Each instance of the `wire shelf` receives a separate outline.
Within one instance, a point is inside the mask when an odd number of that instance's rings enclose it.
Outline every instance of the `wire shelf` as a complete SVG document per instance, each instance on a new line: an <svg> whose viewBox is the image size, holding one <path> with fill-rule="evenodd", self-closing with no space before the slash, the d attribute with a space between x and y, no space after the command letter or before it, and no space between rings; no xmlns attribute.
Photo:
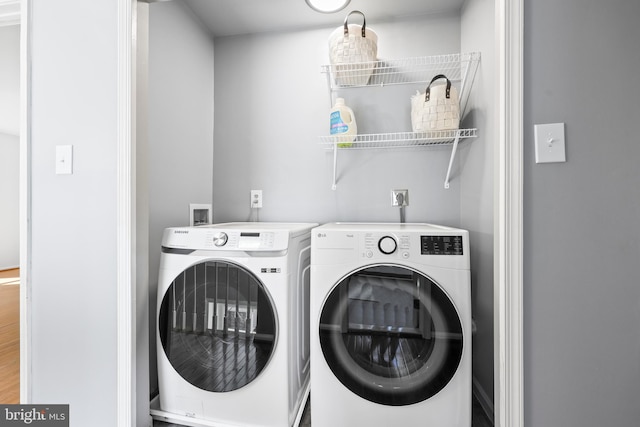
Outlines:
<svg viewBox="0 0 640 427"><path fill-rule="evenodd" d="M339 149L375 149L398 148L407 148L440 145L448 145L453 143L456 138L462 139L477 137L477 129L462 129L438 131L426 132L407 132L372 134L366 134L358 135L355 141L345 141L344 136L323 136L319 137L319 143L327 149L333 149L336 147Z"/></svg>
<svg viewBox="0 0 640 427"><path fill-rule="evenodd" d="M460 118L464 116L470 91L481 56L478 52L430 56L412 57L400 59L344 64L323 65L320 70L326 76L330 97L330 106L334 105L334 96L336 92L353 88L413 84L419 83L428 84L437 74L443 74L450 80L459 85ZM452 144L451 154L444 184L444 188L449 188L449 182L458 145L462 139L477 137L477 129L458 129L457 130L426 132L407 132L358 135L354 141L345 141L344 136L321 136L320 143L327 149L333 151L333 180L332 189L337 189L338 152L345 149L372 149L422 147Z"/></svg>
<svg viewBox="0 0 640 427"><path fill-rule="evenodd" d="M331 90L342 88L391 85L418 83L428 83L436 74L443 74L453 81L461 81L463 70L472 64L478 64L480 57L480 52L460 53L443 55L374 61L357 63L325 65L321 66L321 72L328 75Z"/></svg>

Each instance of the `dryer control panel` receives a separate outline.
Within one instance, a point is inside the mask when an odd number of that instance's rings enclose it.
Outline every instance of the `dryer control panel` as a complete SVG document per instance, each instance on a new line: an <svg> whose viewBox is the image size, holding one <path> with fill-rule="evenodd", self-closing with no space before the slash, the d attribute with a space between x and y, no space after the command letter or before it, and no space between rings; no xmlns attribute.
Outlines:
<svg viewBox="0 0 640 427"><path fill-rule="evenodd" d="M366 263L416 263L422 265L430 265L446 268L469 269L469 244L468 231L449 227L429 224L419 224L331 223L315 228L312 233L312 264L318 265L329 264L342 264L351 262Z"/></svg>
<svg viewBox="0 0 640 427"><path fill-rule="evenodd" d="M363 233L361 245L362 247L361 255L365 258L372 258L381 255L400 257L405 259L410 258L412 245L410 235L406 234L386 233Z"/></svg>
<svg viewBox="0 0 640 427"><path fill-rule="evenodd" d="M231 229L220 229L204 227L172 228L165 230L162 246L168 248L183 248L193 250L214 250L237 251L282 251L288 248L290 233L284 230L253 230Z"/></svg>
<svg viewBox="0 0 640 427"><path fill-rule="evenodd" d="M421 241L421 255L464 255L463 242L463 236L459 235L453 235L449 236L441 235L436 236L428 235L424 235L420 237Z"/></svg>
<svg viewBox="0 0 640 427"><path fill-rule="evenodd" d="M418 235L387 233L389 234L364 233L362 245L363 249L362 256L366 258L373 258L376 254L389 255L395 255L405 259L409 258L413 255L450 255L459 256L464 255L463 235Z"/></svg>
<svg viewBox="0 0 640 427"><path fill-rule="evenodd" d="M275 237L273 232L241 232L236 236L237 240L237 247L240 249L250 250L263 249L272 249L274 245Z"/></svg>

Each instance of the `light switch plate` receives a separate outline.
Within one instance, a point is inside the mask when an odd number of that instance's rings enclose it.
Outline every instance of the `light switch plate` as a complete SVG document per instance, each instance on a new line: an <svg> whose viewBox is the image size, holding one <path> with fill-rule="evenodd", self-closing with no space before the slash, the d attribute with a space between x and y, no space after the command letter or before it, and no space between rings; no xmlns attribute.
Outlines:
<svg viewBox="0 0 640 427"><path fill-rule="evenodd" d="M56 147L56 174L73 174L73 145L60 145Z"/></svg>
<svg viewBox="0 0 640 427"><path fill-rule="evenodd" d="M554 123L552 124L540 124L534 126L535 144L535 153L536 163L566 162L565 145L565 135L564 133L565 123Z"/></svg>

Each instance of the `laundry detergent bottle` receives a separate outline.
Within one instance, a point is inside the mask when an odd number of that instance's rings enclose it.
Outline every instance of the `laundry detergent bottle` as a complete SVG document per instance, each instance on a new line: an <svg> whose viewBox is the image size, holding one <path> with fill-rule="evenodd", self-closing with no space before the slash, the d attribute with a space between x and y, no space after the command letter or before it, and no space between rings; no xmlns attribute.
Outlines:
<svg viewBox="0 0 640 427"><path fill-rule="evenodd" d="M337 98L333 107L330 112L330 135L335 137L338 144L338 147L351 147L353 142L357 136L357 127L355 117L352 109L345 105L345 102L343 98Z"/></svg>

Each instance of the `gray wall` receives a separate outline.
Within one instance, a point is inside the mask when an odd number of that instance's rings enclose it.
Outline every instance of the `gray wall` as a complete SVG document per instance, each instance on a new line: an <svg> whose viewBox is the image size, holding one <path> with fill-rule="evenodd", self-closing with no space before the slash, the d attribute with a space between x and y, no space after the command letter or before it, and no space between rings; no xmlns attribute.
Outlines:
<svg viewBox="0 0 640 427"><path fill-rule="evenodd" d="M152 319L149 310L149 186L150 179L149 172L149 126L148 122L149 108L148 76L149 50L149 3L138 2L136 12L136 76L135 87L136 97L135 102L136 162L135 166L136 184L135 193L136 207L135 242L136 324L136 364L135 369L136 391L136 427L142 427L151 426L150 405L151 374L150 363L150 334Z"/></svg>
<svg viewBox="0 0 640 427"><path fill-rule="evenodd" d="M390 206L390 189L408 187L410 204L407 210L407 221L439 223L467 228L471 231L472 245L474 312L478 328L474 343L474 374L478 391L483 395L488 410L492 412L493 392L493 154L495 116L491 101L494 89L493 60L493 2L486 0L468 1L461 14L446 14L402 22L369 24L379 35L378 56L384 59L457 52L481 51L483 56L470 98L468 126L480 128L480 138L462 143L449 190L442 189L451 147L416 150L343 151L339 153L337 191L331 191L332 154L319 147L317 135L327 135L330 102L325 77L319 73L320 65L328 62L327 37L333 28L292 33L216 38L214 192L214 218L218 221L246 220L250 217L249 190L263 189L264 208L260 210L260 219L274 221L399 221L398 209ZM340 91L354 112L360 133L410 131L409 99L417 87L389 87Z"/></svg>
<svg viewBox="0 0 640 427"><path fill-rule="evenodd" d="M638 267L640 259L640 167L640 143L636 127L640 114L640 86L637 81L640 59L638 52L640 3L626 0L599 1L595 0L525 0L524 183L524 264L525 426L530 427L599 427L603 426L636 427L640 419L640 294ZM566 122L566 163L535 164L533 146L533 124Z"/></svg>
<svg viewBox="0 0 640 427"><path fill-rule="evenodd" d="M0 270L17 267L19 263L19 131L19 107L20 29L19 25L0 27L0 200L2 204L0 211Z"/></svg>
<svg viewBox="0 0 640 427"><path fill-rule="evenodd" d="M317 136L327 134L330 101L324 76L319 73L320 65L327 63L326 39L333 28L300 32L216 38L214 194L214 216L217 221L245 220L250 217L249 189L263 189L265 207L260 210L260 219L272 221L399 221L398 209L389 206L391 188L408 188L410 192L407 221L424 221L464 227L471 231L472 247L474 317L479 328L474 340L474 384L488 412L493 411L493 148L495 140L495 115L492 102L495 87L493 69L495 43L493 33L494 5L491 0L473 0L466 3L461 14L445 14L392 23L368 23L379 35L379 58L396 58L457 52L481 51L483 56L469 102L466 126L479 128L480 138L462 143L449 190L442 189L451 147L418 150L344 151L339 152L337 191L331 191L332 154L319 147ZM408 100L418 87L389 87L340 91L354 111L360 134L410 130Z"/></svg>
<svg viewBox="0 0 640 427"><path fill-rule="evenodd" d="M398 188L409 188L408 222L426 221L459 226L460 180L455 175L448 191L443 186L451 147L414 150L343 151L338 154L338 190L332 191L332 154L319 146L318 135L328 135L330 100L325 78L320 72L320 66L328 62L327 40L334 27L321 30L216 38L215 88L214 219L218 222L249 219L249 195L251 189L263 189L263 206L259 219L270 221L399 221L399 210L390 206L390 190ZM460 16L454 14L394 23L367 23L379 34L378 57L387 58L451 53L460 51ZM342 95L354 112L360 133L410 131L410 97L417 87L388 86L383 88L343 91Z"/></svg>
<svg viewBox="0 0 640 427"><path fill-rule="evenodd" d="M212 203L213 159L213 96L214 48L213 41L199 23L198 19L181 2L161 2L149 4L149 81L148 136L149 224L149 289L151 392L157 388L155 341L155 319L157 286L162 232L167 227L189 225L189 203Z"/></svg>
<svg viewBox="0 0 640 427"><path fill-rule="evenodd" d="M390 207L390 189L408 187L410 194L406 221L424 221L464 227L471 231L472 245L474 312L478 328L474 341L474 371L476 389L482 394L488 411L493 410L493 155L495 116L491 101L494 92L493 55L494 46L493 27L494 6L491 0L467 1L461 15L445 14L392 23L368 23L379 35L379 58L396 58L457 52L481 51L483 56L468 105L469 117L465 126L480 128L480 138L462 143L449 190L442 189L451 147L418 150L344 151L339 152L337 190L332 192L332 154L319 147L317 136L327 134L330 102L325 77L319 73L320 65L328 62L326 39L333 28L292 33L216 38L214 194L214 216L217 221L246 220L250 217L249 190L263 189L264 208L260 210L260 219L274 221L399 221L398 209ZM389 87L347 90L340 93L354 111L360 134L410 130L409 99L417 87Z"/></svg>
<svg viewBox="0 0 640 427"><path fill-rule="evenodd" d="M465 3L462 12L462 52L480 51L482 55L467 108L469 117L463 126L478 128L479 136L470 142L460 155L461 191L460 222L470 233L473 316L476 323L477 330L473 340L473 374L474 390L487 413L493 414L494 346L493 322L494 316L493 296L494 234L494 173L493 168L497 135L497 108L493 101L496 88L495 63L495 32L487 30L494 27L495 4L493 0L472 0Z"/></svg>
<svg viewBox="0 0 640 427"><path fill-rule="evenodd" d="M31 253L31 372L32 402L70 404L73 426L112 427L116 425L117 335L116 213L117 79L117 4L110 0L94 0L90 4L69 0L35 0L31 2L32 22L31 142L32 146L31 175L32 180ZM73 144L73 175L55 175L55 145Z"/></svg>

